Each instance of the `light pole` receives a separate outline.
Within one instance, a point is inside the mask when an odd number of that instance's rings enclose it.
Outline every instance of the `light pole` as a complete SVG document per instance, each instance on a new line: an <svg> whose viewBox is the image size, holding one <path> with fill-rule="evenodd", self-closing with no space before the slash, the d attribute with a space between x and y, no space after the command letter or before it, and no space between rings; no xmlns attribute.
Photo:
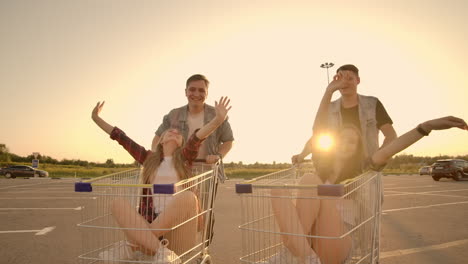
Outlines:
<svg viewBox="0 0 468 264"><path fill-rule="evenodd" d="M327 72L327 80L329 84L329 68L333 67L334 65L334 63L328 62L324 63L319 66L322 68L326 68Z"/></svg>

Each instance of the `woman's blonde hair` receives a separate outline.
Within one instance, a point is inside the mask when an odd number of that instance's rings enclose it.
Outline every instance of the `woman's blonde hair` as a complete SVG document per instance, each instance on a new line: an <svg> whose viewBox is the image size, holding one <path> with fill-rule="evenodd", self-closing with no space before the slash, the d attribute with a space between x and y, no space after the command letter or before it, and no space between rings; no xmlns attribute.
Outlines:
<svg viewBox="0 0 468 264"><path fill-rule="evenodd" d="M151 184L150 180L152 176L158 169L163 159L163 149L161 141L167 131L162 133L155 152L151 152L146 159L143 164L143 169L142 174L141 183L146 184ZM187 167L185 158L182 154L182 150L185 144L185 140L183 138L181 146L177 147L173 154L174 166L180 180L183 180L191 177L191 173Z"/></svg>
<svg viewBox="0 0 468 264"><path fill-rule="evenodd" d="M346 169L341 171L340 175L338 175L336 183L338 183L343 180L355 177L362 173L363 155L363 149L361 135L361 131L356 126L349 124L344 124L339 131L330 132L337 141L337 144L341 144L340 141L344 132L349 130L356 134L358 138L357 147L354 153L350 157L345 160L337 160L336 158L338 153L337 146L326 152L322 151L315 145L313 147L312 156L312 160L320 178L324 181L330 177L334 173L334 168L337 164ZM313 142L316 144L316 141Z"/></svg>

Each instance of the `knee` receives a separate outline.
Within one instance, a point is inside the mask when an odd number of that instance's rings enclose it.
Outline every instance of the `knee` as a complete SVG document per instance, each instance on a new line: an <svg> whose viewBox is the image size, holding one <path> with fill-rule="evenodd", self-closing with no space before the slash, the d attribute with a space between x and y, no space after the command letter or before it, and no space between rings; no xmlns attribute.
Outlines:
<svg viewBox="0 0 468 264"><path fill-rule="evenodd" d="M314 185L323 184L322 180L318 176L317 174L307 173L300 178L299 184L308 185Z"/></svg>
<svg viewBox="0 0 468 264"><path fill-rule="evenodd" d="M191 191L185 191L177 195L175 199L180 203L187 205L194 206L196 206L198 202L198 199L196 195Z"/></svg>
<svg viewBox="0 0 468 264"><path fill-rule="evenodd" d="M117 214L124 210L124 207L128 206L128 202L124 199L122 198L117 198L111 202L110 209L112 214Z"/></svg>

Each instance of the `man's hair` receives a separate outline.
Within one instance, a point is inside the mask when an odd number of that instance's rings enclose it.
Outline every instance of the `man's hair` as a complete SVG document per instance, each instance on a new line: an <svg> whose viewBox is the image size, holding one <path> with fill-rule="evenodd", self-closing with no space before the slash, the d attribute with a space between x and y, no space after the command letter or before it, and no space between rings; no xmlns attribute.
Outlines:
<svg viewBox="0 0 468 264"><path fill-rule="evenodd" d="M355 66L351 64L346 64L344 65L343 65L337 69L336 73L338 73L340 71L350 71L354 72L358 77L359 75L359 69Z"/></svg>
<svg viewBox="0 0 468 264"><path fill-rule="evenodd" d="M191 76L187 79L186 84L186 88L188 88L189 83L195 81L200 81L200 80L204 81L207 87L209 86L209 82L207 78L204 75L200 74L195 74Z"/></svg>

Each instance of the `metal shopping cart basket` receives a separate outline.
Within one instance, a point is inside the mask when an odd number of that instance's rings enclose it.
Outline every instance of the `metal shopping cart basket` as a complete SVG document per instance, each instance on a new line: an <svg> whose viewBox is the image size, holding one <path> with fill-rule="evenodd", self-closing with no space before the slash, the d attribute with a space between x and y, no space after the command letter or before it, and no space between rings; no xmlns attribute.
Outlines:
<svg viewBox="0 0 468 264"><path fill-rule="evenodd" d="M165 232L164 236L159 237L159 240L169 242L167 247L176 253L180 258L173 263L211 263L208 247L213 223L213 211L215 190L218 178L218 164L210 165L197 162L193 166L193 177L174 184L139 184L141 169L136 169L117 173L81 182L75 183L75 191L94 197L88 203L83 205L81 221L78 225L82 236L82 254L78 257L81 263L158 263L154 258L154 253L142 248L136 248L132 253L131 257L121 251L113 249L123 246L135 246L124 233L129 232L145 233L152 232ZM148 213L153 204L166 202L188 192L196 197L198 208L195 213L185 218L180 218L175 226L158 229L147 226L141 227L122 227L118 224L113 211L117 203L122 202L131 207L128 211L133 211L134 218L145 218L154 212ZM183 236L179 231L177 236L175 230L193 230L194 226L197 230L196 241L187 245L187 236ZM110 257L108 252L113 252ZM162 214L156 217L162 217Z"/></svg>
<svg viewBox="0 0 468 264"><path fill-rule="evenodd" d="M318 255L322 264L337 263L379 263L379 246L381 203L381 176L379 172L370 171L340 184L303 185L301 181L304 175L311 176L315 175L312 165L306 166L295 166L291 168L259 177L236 185L236 192L240 195L241 207L241 223L239 227L242 234L242 254L240 261L245 263L319 263L317 262L307 262L307 258L299 254L295 256L285 243L297 239L304 242L303 248L295 249L296 253L302 250L312 248ZM315 220L310 231L304 230L303 225L293 219L298 211L299 203L312 205L306 208L312 210L312 206L319 206L320 210L335 210L334 219L339 219L330 233L325 233L325 227L329 227L330 217L324 221ZM273 204L277 202L295 205L296 210L290 211L281 211L275 210ZM329 257L339 251L345 256L338 260ZM285 227L287 231L280 229L280 216ZM323 211L319 211L317 219Z"/></svg>

